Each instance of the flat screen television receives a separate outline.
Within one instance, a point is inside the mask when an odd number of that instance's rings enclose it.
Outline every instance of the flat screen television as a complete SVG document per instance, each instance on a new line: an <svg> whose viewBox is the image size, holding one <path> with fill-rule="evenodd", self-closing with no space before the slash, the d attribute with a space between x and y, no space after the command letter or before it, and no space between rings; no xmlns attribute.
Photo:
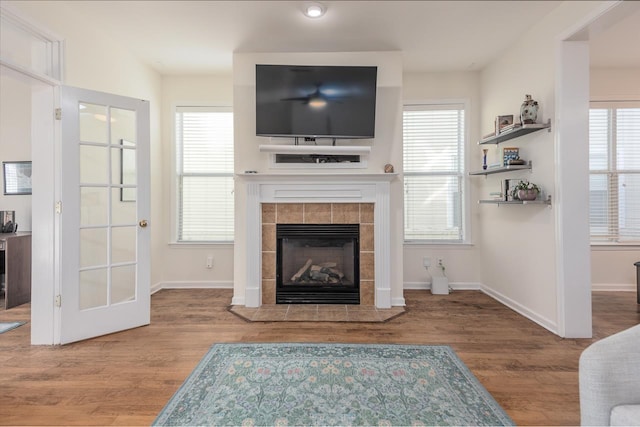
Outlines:
<svg viewBox="0 0 640 427"><path fill-rule="evenodd" d="M261 136L279 137L358 138L374 138L375 128L377 66L307 66L285 65L265 65L257 64L256 69L256 135Z"/></svg>

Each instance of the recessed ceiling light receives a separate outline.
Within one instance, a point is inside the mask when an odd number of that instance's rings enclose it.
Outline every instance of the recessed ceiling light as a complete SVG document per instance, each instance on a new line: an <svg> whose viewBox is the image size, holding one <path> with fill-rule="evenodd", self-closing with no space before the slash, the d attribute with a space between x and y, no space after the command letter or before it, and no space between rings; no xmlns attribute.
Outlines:
<svg viewBox="0 0 640 427"><path fill-rule="evenodd" d="M310 18L318 18L322 16L323 16L326 11L325 7L319 3L310 3L312 4L309 4L305 7L304 12L305 16L309 17Z"/></svg>

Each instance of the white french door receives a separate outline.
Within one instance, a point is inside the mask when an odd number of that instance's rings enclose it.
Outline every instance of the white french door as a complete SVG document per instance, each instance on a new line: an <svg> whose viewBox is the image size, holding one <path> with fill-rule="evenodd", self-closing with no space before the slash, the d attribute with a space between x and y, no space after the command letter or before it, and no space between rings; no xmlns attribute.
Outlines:
<svg viewBox="0 0 640 427"><path fill-rule="evenodd" d="M60 296L60 340L63 344L150 324L150 275L149 180L149 102L136 99L70 87L62 87L62 143L60 165L60 256L61 273Z"/></svg>

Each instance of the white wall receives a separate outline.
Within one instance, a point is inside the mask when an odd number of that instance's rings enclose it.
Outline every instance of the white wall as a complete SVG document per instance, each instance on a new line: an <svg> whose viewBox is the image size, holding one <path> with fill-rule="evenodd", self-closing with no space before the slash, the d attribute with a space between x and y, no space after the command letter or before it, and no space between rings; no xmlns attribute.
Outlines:
<svg viewBox="0 0 640 427"><path fill-rule="evenodd" d="M31 82L26 78L8 68L2 67L0 74L0 163L6 161L31 161ZM19 225L18 231L31 231L31 214L32 210L31 195L4 195L4 177L0 166L0 210L15 210L15 222Z"/></svg>
<svg viewBox="0 0 640 427"><path fill-rule="evenodd" d="M292 144L292 140L260 137L255 136L255 64L335 65L358 65L378 67L377 85L376 136L373 140L355 141L340 141L344 145L371 145L372 149L366 169L345 170L345 173L382 173L386 163L392 163L400 176L391 183L391 248L392 260L391 281L392 285L391 296L394 301L403 301L402 254L402 144L402 57L400 52L328 52L320 53L234 53L234 124L235 146L235 172L240 173L250 169L261 173L270 172L268 154L259 152L259 144ZM236 233L234 257L234 300L243 301L246 284L246 235L244 230L246 205L244 185L236 180ZM334 174L335 170L326 172Z"/></svg>
<svg viewBox="0 0 640 427"><path fill-rule="evenodd" d="M591 249L591 266L592 286L594 290L620 289L627 290L635 290L637 273L634 263L640 261L640 247L610 247L593 245ZM590 68L590 99L603 101L628 100L640 101L640 69L634 68Z"/></svg>
<svg viewBox="0 0 640 427"><path fill-rule="evenodd" d="M558 331L558 316L556 266L556 228L555 207L533 206L500 206L486 205L480 210L482 280L490 293L552 331ZM507 114L517 115L525 94L529 94L540 103L539 122L555 117L556 56L559 36L599 6L601 2L565 2L531 29L482 72L481 83L482 102L481 106L482 134L490 132L496 115ZM508 142L508 146L521 146L523 158L533 161L533 171L525 174L513 173L489 176L479 189L486 194L498 187L499 179L524 177L540 185L545 193L554 195L557 167L571 168L571 164L555 165L555 124L552 120L551 132L542 131Z"/></svg>
<svg viewBox="0 0 640 427"><path fill-rule="evenodd" d="M442 259L446 269L446 273L453 288L480 287L480 257L476 243L479 239L477 221L479 207L477 203L476 178L467 179L468 192L466 200L470 208L470 245L436 245L404 244L404 289L417 289L429 287L431 280L431 274L437 274L436 264L438 259ZM403 77L403 103L445 100L464 100L469 101L467 161L470 169L479 169L481 164L481 152L476 144L480 130L480 72L449 72L447 73L405 73ZM432 267L428 272L423 266L423 257L431 257Z"/></svg>
<svg viewBox="0 0 640 427"><path fill-rule="evenodd" d="M175 244L175 182L174 178L175 164L174 156L175 138L175 119L174 115L176 106L233 106L233 78L230 74L218 76L165 76L162 80L162 170L164 171L160 184L164 190L162 194L162 220L161 224L162 234L161 240L157 242L161 255L160 265L162 286L167 287L192 286L217 286L232 287L233 277L233 244ZM213 255L214 265L212 269L206 269L206 258Z"/></svg>
<svg viewBox="0 0 640 427"><path fill-rule="evenodd" d="M590 68L590 98L595 101L610 100L631 100L640 101L640 69L636 68Z"/></svg>

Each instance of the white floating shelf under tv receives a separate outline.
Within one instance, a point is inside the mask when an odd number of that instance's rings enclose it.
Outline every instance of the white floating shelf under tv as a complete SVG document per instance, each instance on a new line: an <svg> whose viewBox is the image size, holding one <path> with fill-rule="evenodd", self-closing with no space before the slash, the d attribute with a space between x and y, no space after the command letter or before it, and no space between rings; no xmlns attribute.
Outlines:
<svg viewBox="0 0 640 427"><path fill-rule="evenodd" d="M269 153L271 159L270 164L270 168L290 169L307 168L332 168L345 169L366 168L368 157L371 151L371 147L365 146L346 146L324 145L259 145L260 151Z"/></svg>
<svg viewBox="0 0 640 427"><path fill-rule="evenodd" d="M368 155L371 151L371 147L367 146L347 146L313 145L278 145L272 144L270 145L260 145L258 149L262 152L265 152L277 154L317 154L340 155Z"/></svg>

